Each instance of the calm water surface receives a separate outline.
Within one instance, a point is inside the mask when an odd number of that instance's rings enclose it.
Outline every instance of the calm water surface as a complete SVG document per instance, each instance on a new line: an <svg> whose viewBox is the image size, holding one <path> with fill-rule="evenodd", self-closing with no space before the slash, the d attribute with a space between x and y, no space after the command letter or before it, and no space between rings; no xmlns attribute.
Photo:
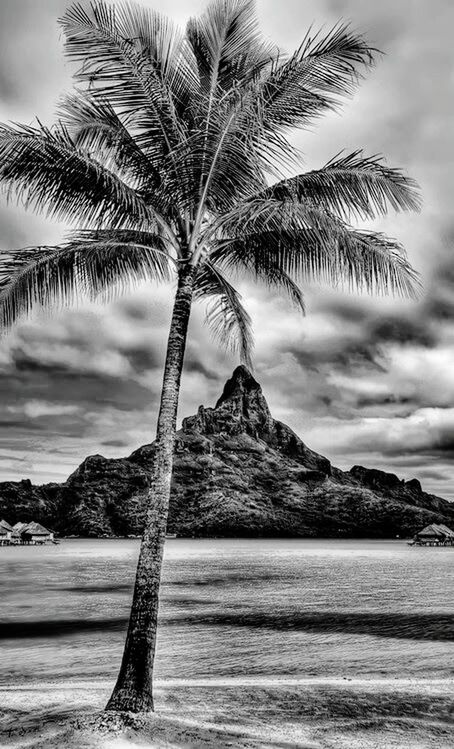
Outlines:
<svg viewBox="0 0 454 749"><path fill-rule="evenodd" d="M268 540L175 540L167 541L157 668L157 678L285 677L330 676L449 677L454 673L454 549L420 549L408 547L404 541ZM55 547L0 548L0 683L70 678L111 678L118 670L130 602L139 542L126 540L68 540Z"/></svg>

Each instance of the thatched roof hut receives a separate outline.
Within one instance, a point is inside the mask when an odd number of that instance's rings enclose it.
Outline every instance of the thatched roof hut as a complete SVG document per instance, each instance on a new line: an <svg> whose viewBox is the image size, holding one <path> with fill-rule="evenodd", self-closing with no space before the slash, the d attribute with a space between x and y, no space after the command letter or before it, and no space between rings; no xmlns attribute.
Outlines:
<svg viewBox="0 0 454 749"><path fill-rule="evenodd" d="M38 522L33 521L27 524L20 532L20 536L23 541L27 543L44 543L47 541L52 541L54 534Z"/></svg>
<svg viewBox="0 0 454 749"><path fill-rule="evenodd" d="M427 526L416 534L414 539L415 543L425 545L454 545L454 531L445 525L443 524L435 524L435 523Z"/></svg>
<svg viewBox="0 0 454 749"><path fill-rule="evenodd" d="M17 522L13 527L13 531L18 534L20 534L24 528L28 525L28 523L22 522Z"/></svg>
<svg viewBox="0 0 454 749"><path fill-rule="evenodd" d="M2 519L0 522L0 545L8 544L10 542L13 532L13 528L6 520Z"/></svg>
<svg viewBox="0 0 454 749"><path fill-rule="evenodd" d="M36 521L28 522L17 522L13 527L6 520L0 520L0 545L32 545L50 543L48 542L57 543L54 539L54 533Z"/></svg>

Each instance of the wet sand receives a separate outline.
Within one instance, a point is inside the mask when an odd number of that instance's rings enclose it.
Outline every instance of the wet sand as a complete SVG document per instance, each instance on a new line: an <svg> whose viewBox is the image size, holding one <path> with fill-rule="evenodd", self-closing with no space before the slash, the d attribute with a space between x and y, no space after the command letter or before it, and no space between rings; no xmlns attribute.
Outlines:
<svg viewBox="0 0 454 749"><path fill-rule="evenodd" d="M454 683L446 679L255 679L246 677L229 679L170 680L156 683L156 711L152 716L137 720L134 726L113 731L93 726L108 697L112 684L105 681L63 681L4 687L0 689L0 746L12 749L131 749L135 747L205 747L220 749L227 747L260 747L326 749L446 749L454 747Z"/></svg>

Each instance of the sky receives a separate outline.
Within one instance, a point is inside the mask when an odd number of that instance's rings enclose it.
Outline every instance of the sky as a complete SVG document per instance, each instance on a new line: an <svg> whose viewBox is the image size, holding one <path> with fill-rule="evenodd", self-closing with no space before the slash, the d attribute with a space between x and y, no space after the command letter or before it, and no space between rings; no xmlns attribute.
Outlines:
<svg viewBox="0 0 454 749"><path fill-rule="evenodd" d="M305 288L308 312L305 319L270 290L242 283L241 290L255 327L254 375L261 383L274 417L289 424L307 444L343 469L359 464L391 471L403 478L418 477L426 490L454 500L454 225L452 201L454 193L454 50L451 37L454 24L454 5L448 0L381 0L380 4L357 0L257 0L258 11L264 34L288 52L297 47L310 25L330 27L339 19L350 20L383 54L341 114L331 114L310 131L296 133L293 140L303 153L303 170L321 166L342 149L384 154L391 165L403 168L420 183L424 204L420 214L388 215L372 225L402 242L423 281L423 293L417 302L359 296L315 286ZM88 454L100 453L108 457L124 456L153 438L170 310L172 288L147 286L107 306L86 305L37 314L0 340L0 480L30 479L36 483L64 480ZM71 66L64 60L57 18L69 3L64 0L2 0L0 7L0 121L52 122L60 94L71 89ZM238 360L217 348L203 324L204 309L196 307L191 323L179 412L180 419L195 412L199 404L213 405ZM8 206L0 194L0 249L59 242L68 227ZM182 24L205 6L197 0L153 0L151 6L168 14Z"/></svg>

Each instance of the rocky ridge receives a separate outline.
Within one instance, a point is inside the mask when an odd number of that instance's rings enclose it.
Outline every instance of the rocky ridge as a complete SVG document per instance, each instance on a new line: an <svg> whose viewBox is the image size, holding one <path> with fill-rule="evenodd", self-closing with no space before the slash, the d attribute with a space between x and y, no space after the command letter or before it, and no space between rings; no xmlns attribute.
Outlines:
<svg viewBox="0 0 454 749"><path fill-rule="evenodd" d="M393 474L357 466L348 471L342 471L332 466L329 460L309 449L289 427L273 418L260 386L245 367L237 367L214 408L200 407L196 415L184 419L176 441L169 530L183 536L275 536L382 537L409 536L426 524L434 522L454 523L454 504L423 491L418 480L403 481ZM154 449L152 443L139 448L127 458L107 459L100 455L88 456L65 483L34 486L28 481L0 483L0 514L13 523L20 519L36 519L63 535L98 536L123 536L140 534L143 522L145 497L149 483L149 471Z"/></svg>

